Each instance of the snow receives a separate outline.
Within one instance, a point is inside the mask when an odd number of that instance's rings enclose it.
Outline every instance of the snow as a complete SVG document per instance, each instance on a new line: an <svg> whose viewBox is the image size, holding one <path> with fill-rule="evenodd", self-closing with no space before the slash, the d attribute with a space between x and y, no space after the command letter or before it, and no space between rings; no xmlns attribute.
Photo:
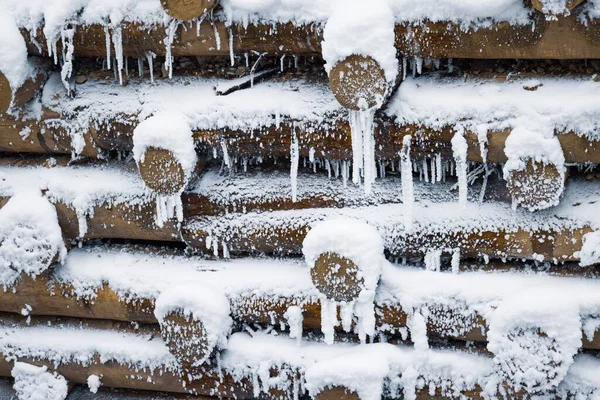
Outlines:
<svg viewBox="0 0 600 400"><path fill-rule="evenodd" d="M387 115L395 118L398 124L415 124L435 129L451 125L475 132L492 130L497 131L519 127L530 128L540 127L561 132L572 131L591 140L600 140L600 121L598 117L600 109L600 85L590 79L565 77L559 78L539 78L539 87L534 91L524 89L528 84L526 79L519 79L517 75L504 82L482 79L473 80L469 79L448 77L433 74L416 78L407 78L402 84L386 110Z"/></svg>
<svg viewBox="0 0 600 400"><path fill-rule="evenodd" d="M459 193L459 203L462 209L466 209L467 199L467 184L468 186L467 177L467 152L468 146L463 133L457 130L451 142L452 146L453 155L456 165Z"/></svg>
<svg viewBox="0 0 600 400"><path fill-rule="evenodd" d="M163 319L170 314L181 311L186 319L201 322L205 335L207 349L217 348L222 349L227 346L227 340L232 328L232 320L230 316L230 305L227 297L222 293L208 285L202 285L197 283L192 285L176 286L161 293L157 298L154 312L157 319L163 328L168 327ZM205 356L194 361L194 366L201 366L211 354L210 350Z"/></svg>
<svg viewBox="0 0 600 400"><path fill-rule="evenodd" d="M361 176L364 176L364 191L367 196L372 193L372 187L376 177L375 162L374 116L375 110L365 110L355 111L353 110L349 112L349 121L351 130L352 142L353 160L352 158L353 173L352 177L353 181L357 185L361 183Z"/></svg>
<svg viewBox="0 0 600 400"><path fill-rule="evenodd" d="M364 3L359 0L333 0L332 12L328 19L323 32L322 53L323 58L326 62L325 68L328 74L336 64L351 55L360 55L372 57L384 71L387 82L392 84L395 80L398 72L398 62L396 57L395 38L395 25L394 16L388 0L371 0L368 7L364 7ZM381 106L384 99L380 99L377 109Z"/></svg>
<svg viewBox="0 0 600 400"><path fill-rule="evenodd" d="M0 55L0 71L8 81L10 85L13 94L23 83L30 74L32 68L27 59L27 48L18 28L10 14L6 12L0 13L0 47L2 51Z"/></svg>
<svg viewBox="0 0 600 400"><path fill-rule="evenodd" d="M49 267L56 256L62 263L66 255L66 249L63 241L61 229L59 225L56 210L38 191L23 191L14 195L0 211L0 284L6 288L15 282L24 274L34 277L40 274Z"/></svg>
<svg viewBox="0 0 600 400"><path fill-rule="evenodd" d="M89 375L87 379L87 384L90 392L96 394L101 385L101 379L102 378L97 375Z"/></svg>
<svg viewBox="0 0 600 400"><path fill-rule="evenodd" d="M586 234L583 238L583 243L581 251L579 252L580 262L580 266L590 266L596 264L600 264L600 231L594 231Z"/></svg>
<svg viewBox="0 0 600 400"><path fill-rule="evenodd" d="M40 367L16 361L10 375L15 379L13 388L15 389L19 400L64 400L68 394L68 387L66 379L55 372L50 372L46 366Z"/></svg>
<svg viewBox="0 0 600 400"><path fill-rule="evenodd" d="M24 191L38 190L45 190L44 196L52 203L62 202L76 211L79 223L79 237L83 238L87 232L87 218L94 215L94 207L102 205L113 206L120 204L127 204L131 206L138 206L147 204L153 200L155 195L145 187L143 182L136 171L132 171L122 164L115 163L109 166L73 166L65 167L57 166L52 168L36 167L0 167L0 196L12 196Z"/></svg>
<svg viewBox="0 0 600 400"><path fill-rule="evenodd" d="M303 318L302 309L297 306L290 306L285 312L284 316L290 328L289 334L290 338L295 338L299 347L302 342L303 326Z"/></svg>
<svg viewBox="0 0 600 400"><path fill-rule="evenodd" d="M112 330L104 330L63 325L41 326L15 327L3 324L0 328L0 350L6 358L29 358L46 360L57 366L63 364L73 363L85 366L91 365L97 356L100 363L114 362L137 369L162 370L176 370L177 363L161 339L146 335L129 333Z"/></svg>
<svg viewBox="0 0 600 400"><path fill-rule="evenodd" d="M412 231L414 200L414 191L412 169L412 162L410 156L411 140L411 136L408 135L403 138L403 143L401 155L401 167L402 189L402 202L406 211L404 214L404 225L407 232Z"/></svg>

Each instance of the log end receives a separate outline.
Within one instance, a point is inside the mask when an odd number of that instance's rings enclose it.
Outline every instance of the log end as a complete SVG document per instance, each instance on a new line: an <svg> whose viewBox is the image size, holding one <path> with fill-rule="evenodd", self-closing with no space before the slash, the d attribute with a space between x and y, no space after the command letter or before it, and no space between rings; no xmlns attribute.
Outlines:
<svg viewBox="0 0 600 400"><path fill-rule="evenodd" d="M11 104L13 96L12 90L9 82L7 78L0 72L0 114L6 113L8 110Z"/></svg>
<svg viewBox="0 0 600 400"><path fill-rule="evenodd" d="M184 169L178 160L171 151L163 149L149 147L146 151L142 160L138 164L140 174L146 186L155 192L162 195L172 195L178 193L184 189L186 183Z"/></svg>
<svg viewBox="0 0 600 400"><path fill-rule="evenodd" d="M181 364L183 372L192 375L195 368L199 366L205 359L209 357L213 349L209 345L205 328L202 322L194 319L192 315L186 317L181 310L175 310L165 316L160 325L161 331L161 335L169 350Z"/></svg>
<svg viewBox="0 0 600 400"><path fill-rule="evenodd" d="M341 386L335 386L333 387L326 388L319 392L315 398L315 400L361 400L359 395L355 392Z"/></svg>
<svg viewBox="0 0 600 400"><path fill-rule="evenodd" d="M340 302L342 301L349 302L357 299L364 285L364 281L358 274L359 268L353 261L336 253L328 252L322 254L318 257L310 271L313 284L324 295L329 299Z"/></svg>
<svg viewBox="0 0 600 400"><path fill-rule="evenodd" d="M176 19L185 21L192 20L201 16L213 8L216 4L216 0L161 0L162 8L171 16Z"/></svg>
<svg viewBox="0 0 600 400"><path fill-rule="evenodd" d="M547 0L532 0L532 7L536 10L545 14L552 14L545 5L550 2ZM565 4L565 11L570 11L574 8L586 1L584 0L567 0Z"/></svg>
<svg viewBox="0 0 600 400"><path fill-rule="evenodd" d="M552 164L546 164L529 160L525 169L512 171L507 181L507 187L514 204L524 207L531 211L540 210L548 208L557 205L563 192L565 176L559 172L558 168Z"/></svg>
<svg viewBox="0 0 600 400"><path fill-rule="evenodd" d="M382 105L388 86L384 71L376 60L369 56L351 55L339 62L330 70L329 79L331 89L339 103L346 108L354 111L370 109Z"/></svg>

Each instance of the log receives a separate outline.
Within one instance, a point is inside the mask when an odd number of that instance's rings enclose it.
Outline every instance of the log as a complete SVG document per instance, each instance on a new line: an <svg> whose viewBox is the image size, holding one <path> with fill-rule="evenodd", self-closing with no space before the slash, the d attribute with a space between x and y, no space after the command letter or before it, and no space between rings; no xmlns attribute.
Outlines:
<svg viewBox="0 0 600 400"><path fill-rule="evenodd" d="M341 386L335 386L333 387L326 388L320 392L316 395L315 400L361 400L360 396L355 392Z"/></svg>
<svg viewBox="0 0 600 400"><path fill-rule="evenodd" d="M212 9L213 9L216 4L216 0L161 0L161 4L164 10L175 19L186 21L196 19Z"/></svg>
<svg viewBox="0 0 600 400"><path fill-rule="evenodd" d="M315 400L362 400L356 392L342 386L335 386L333 387L329 387L324 389L316 395ZM429 386L424 387L424 388L416 390L416 400L443 399L448 399L451 397L443 396L440 388L435 389L435 395L431 396ZM461 392L461 395L467 398L474 400L484 399L481 387L477 387L473 390L465 390Z"/></svg>
<svg viewBox="0 0 600 400"><path fill-rule="evenodd" d="M170 313L164 317L160 325L161 336L171 352L181 364L182 370L191 375L196 375L198 360L204 360L213 352L214 348L209 347L206 331L202 322L194 319L193 315L188 315L187 318L181 310Z"/></svg>
<svg viewBox="0 0 600 400"><path fill-rule="evenodd" d="M19 88L12 88L7 78L0 71L0 115L6 113L11 108L21 108L33 98L41 89L48 78L48 74L42 70L37 70L30 75Z"/></svg>
<svg viewBox="0 0 600 400"><path fill-rule="evenodd" d="M138 164L140 174L146 186L155 192L164 195L173 195L182 191L187 183L185 178L185 174L183 168L177 158L168 150L151 147L146 150L144 157Z"/></svg>
<svg viewBox="0 0 600 400"><path fill-rule="evenodd" d="M600 24L592 23L587 26L580 22L577 12L552 22L546 21L540 12L539 17L533 16L530 25L511 25L507 23L490 23L490 27L463 28L462 24L445 21L436 22L404 23L396 24L396 45L398 53L410 57L430 58L521 59L600 59L600 46L594 38L600 36ZM252 25L235 24L230 28L233 35L233 52L238 54L254 51L276 56L287 54L313 56L321 54L322 28L320 22L298 26L291 23ZM222 40L229 37L229 30L224 22L216 21L212 27L210 21L205 21L201 24L200 35L196 36L196 30L181 26L178 28L172 51L173 56L230 55L229 40ZM124 56L143 57L148 50L162 57L167 53L164 43L164 26L147 27L132 23L126 23L122 25L123 39L123 52ZM106 57L104 25L77 25L74 44L74 56L79 57ZM39 43L45 43L41 27L32 34L26 29L21 30L30 55L46 55L46 50L41 51L36 47L34 39ZM222 39L218 49L215 31ZM58 51L62 50L59 42Z"/></svg>
<svg viewBox="0 0 600 400"><path fill-rule="evenodd" d="M346 108L354 111L371 109L382 104L388 89L388 85L384 71L376 60L369 56L355 55L351 55L334 65L329 74L329 80L331 89L339 103Z"/></svg>
<svg viewBox="0 0 600 400"><path fill-rule="evenodd" d="M364 280L358 276L359 269L353 261L336 253L327 252L322 254L315 262L315 264L310 270L310 272L313 283L318 290L329 299L339 302L350 302L357 299L364 284Z"/></svg>
<svg viewBox="0 0 600 400"><path fill-rule="evenodd" d="M514 171L510 174L507 180L507 188L512 198L513 204L522 206L532 211L545 209L558 204L560 198L564 188L566 176L560 173L555 165L529 160L525 169Z"/></svg>

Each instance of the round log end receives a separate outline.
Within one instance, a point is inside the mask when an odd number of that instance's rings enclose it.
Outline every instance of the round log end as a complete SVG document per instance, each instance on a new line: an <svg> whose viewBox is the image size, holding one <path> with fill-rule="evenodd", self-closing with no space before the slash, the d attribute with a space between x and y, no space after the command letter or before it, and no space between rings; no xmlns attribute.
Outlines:
<svg viewBox="0 0 600 400"><path fill-rule="evenodd" d="M335 387L324 388L315 398L315 400L361 400L359 395L355 392L341 386L333 386Z"/></svg>
<svg viewBox="0 0 600 400"><path fill-rule="evenodd" d="M12 90L9 82L7 78L0 72L0 114L7 112L11 104L13 96Z"/></svg>
<svg viewBox="0 0 600 400"><path fill-rule="evenodd" d="M216 0L161 0L162 7L169 15L176 19L185 21L192 20L201 16L213 8L216 4Z"/></svg>
<svg viewBox="0 0 600 400"><path fill-rule="evenodd" d="M381 106L384 100L388 85L384 71L376 60L369 56L351 55L336 64L331 70L329 74L329 80L331 89L339 103L346 108L354 111L370 109Z"/></svg>
<svg viewBox="0 0 600 400"><path fill-rule="evenodd" d="M193 316L185 316L182 311L178 310L165 316L160 325L161 331L161 335L169 350L181 364L183 371L189 373L194 367L198 367L205 360L209 357L213 350L209 345L205 329L201 321L194 320Z"/></svg>
<svg viewBox="0 0 600 400"><path fill-rule="evenodd" d="M364 285L363 279L358 276L358 266L348 258L343 257L336 253L327 252L320 255L313 266L310 270L312 281L321 294L325 295L328 299L340 302L342 301L349 302L353 301L357 299Z"/></svg>
<svg viewBox="0 0 600 400"><path fill-rule="evenodd" d="M512 171L507 181L507 187L514 203L526 208L530 211L541 210L557 205L564 188L564 182L565 176L561 174L555 165L540 163L529 160L525 169Z"/></svg>
<svg viewBox="0 0 600 400"><path fill-rule="evenodd" d="M536 10L545 14L549 12L546 7L548 0L532 0L532 7ZM586 0L567 0L565 4L565 11L569 11L581 4Z"/></svg>
<svg viewBox="0 0 600 400"><path fill-rule="evenodd" d="M142 178L146 186L155 192L164 195L172 195L178 193L184 189L186 183L184 169L177 159L169 150L153 148L148 148L145 153L143 160L139 162L138 167Z"/></svg>

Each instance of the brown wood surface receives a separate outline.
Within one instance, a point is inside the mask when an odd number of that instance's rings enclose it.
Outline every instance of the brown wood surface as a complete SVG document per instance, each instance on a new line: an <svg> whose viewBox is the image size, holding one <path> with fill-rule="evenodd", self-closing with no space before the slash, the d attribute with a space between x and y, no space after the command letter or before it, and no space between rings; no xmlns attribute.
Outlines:
<svg viewBox="0 0 600 400"><path fill-rule="evenodd" d="M31 323L44 325L50 322L60 322L64 324L79 325L102 329L127 329L132 332L151 331L159 335L158 322L154 315L154 298L128 302L123 300L106 284L96 291L96 297L92 300L79 300L72 295L72 288L68 285L56 283L48 272L34 280L25 275L12 290L0 291L0 312L12 313L16 316L0 316L0 322L20 319L26 323L20 313L26 304L31 306ZM290 306L299 305L303 311L303 329L308 330L319 330L321 326L320 304L316 302L304 302L300 299L286 298L272 299L248 294L231 302L232 317L237 324L258 325L267 326L273 324L278 325L287 321L284 315ZM487 323L481 315L466 317L458 310L454 311L445 307L436 308L434 304L429 308L433 317L440 313L440 319L432 318L428 323L428 333L432 337L452 338L465 341L486 342ZM397 304L376 304L376 325L380 327L385 326L386 332L397 335L400 329L407 326L408 314ZM600 329L593 337L588 339L583 334L583 349L600 350ZM458 325L449 327L443 321L452 321ZM129 322L142 323L141 327L130 326Z"/></svg>
<svg viewBox="0 0 600 400"><path fill-rule="evenodd" d="M12 103L13 108L18 108L22 107L32 99L42 88L48 77L47 71L35 71L31 76L27 77L20 87L15 89L10 86L10 84L4 75L0 71L0 115L7 112Z"/></svg>
<svg viewBox="0 0 600 400"><path fill-rule="evenodd" d="M458 24L446 21L434 22L424 21L420 24L404 23L396 25L396 46L399 54L427 58L533 59L589 59L600 58L600 44L596 39L600 34L600 23L593 21L586 26L580 21L578 13L574 11L569 17L560 16L554 21L547 21L541 13L534 14L529 25L511 25L507 23L493 23L488 27L482 27L465 29ZM233 53L241 54L252 51L266 52L274 56L288 54L311 56L320 55L323 26L319 23L296 26L290 23L252 25L234 24L230 29L221 21L212 22L207 19L202 24L199 36L194 28L179 26L172 49L173 56L229 55L229 31L233 34ZM125 56L143 57L148 50L162 57L166 54L164 42L165 26L145 27L132 23L122 24L123 40L123 52ZM104 26L100 25L77 26L74 40L75 56L106 57ZM22 33L31 55L45 55L46 49L40 52L33 42L29 31L23 29ZM45 43L40 27L34 35L38 43ZM221 41L218 49L215 31L219 34Z"/></svg>

